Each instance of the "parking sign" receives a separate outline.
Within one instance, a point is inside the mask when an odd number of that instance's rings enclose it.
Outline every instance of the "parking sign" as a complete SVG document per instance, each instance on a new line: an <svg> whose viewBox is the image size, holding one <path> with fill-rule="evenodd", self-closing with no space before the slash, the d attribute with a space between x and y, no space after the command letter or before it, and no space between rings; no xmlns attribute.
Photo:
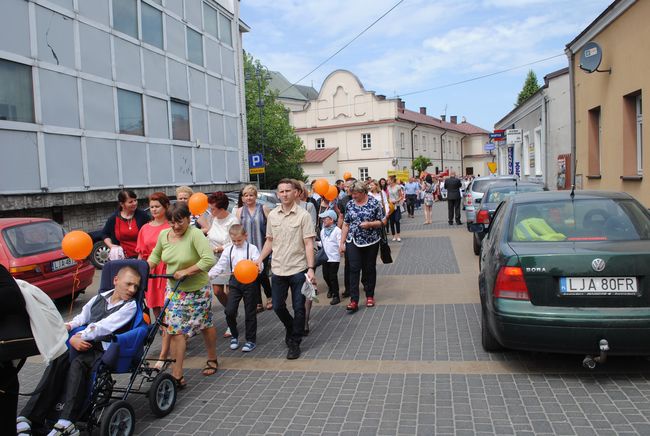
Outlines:
<svg viewBox="0 0 650 436"><path fill-rule="evenodd" d="M263 155L260 153L256 154L249 154L249 167L252 168L263 168L264 166L264 162Z"/></svg>

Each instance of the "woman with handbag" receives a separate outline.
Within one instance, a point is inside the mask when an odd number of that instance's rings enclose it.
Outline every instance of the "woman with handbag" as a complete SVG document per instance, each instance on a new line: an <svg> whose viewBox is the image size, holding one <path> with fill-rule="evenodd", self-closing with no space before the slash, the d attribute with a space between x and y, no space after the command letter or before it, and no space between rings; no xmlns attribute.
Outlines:
<svg viewBox="0 0 650 436"><path fill-rule="evenodd" d="M431 175L427 174L425 178L421 183L421 191L424 195L423 202L424 200L425 225L432 224L432 208L434 200L434 196L435 186L432 179Z"/></svg>
<svg viewBox="0 0 650 436"><path fill-rule="evenodd" d="M401 242L400 231L400 224L402 209L401 210L405 197L404 188L397 181L397 177L393 175L389 177L388 197L389 201L393 208L393 211L390 215L390 229L392 236L392 241Z"/></svg>
<svg viewBox="0 0 650 436"><path fill-rule="evenodd" d="M106 222L102 231L104 242L111 251L110 258L112 260L126 258L138 258L138 253L136 250L138 235L141 228L146 224L151 221L150 215L146 212L138 207L137 195L131 190L123 190L118 193L118 210L109 217Z"/></svg>
<svg viewBox="0 0 650 436"><path fill-rule="evenodd" d="M340 247L341 254L347 252L350 265L350 271L349 288L351 300L346 309L352 313L358 311L360 277L363 270L364 282L364 289L366 296L366 307L375 307L374 293L376 282L376 260L381 239L381 232L385 215L383 206L373 197L368 195L368 190L365 183L358 181L353 183L350 189L352 200L347 204L342 233Z"/></svg>

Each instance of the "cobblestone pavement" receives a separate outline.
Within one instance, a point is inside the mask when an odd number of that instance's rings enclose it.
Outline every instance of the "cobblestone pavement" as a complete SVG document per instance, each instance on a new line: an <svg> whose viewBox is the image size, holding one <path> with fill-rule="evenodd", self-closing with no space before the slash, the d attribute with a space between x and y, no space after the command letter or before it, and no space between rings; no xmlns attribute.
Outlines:
<svg viewBox="0 0 650 436"><path fill-rule="evenodd" d="M589 373L580 366L581 357L518 352L485 353L480 346L479 303L476 281L477 261L471 250L471 236L464 226L447 225L445 202L434 205L434 225L423 225L421 211L412 219L402 218L402 243L392 242L394 264L378 266L377 308L363 308L354 315L345 314L344 305L330 306L324 297L312 310L310 335L303 341L303 355L298 361L286 361L282 327L273 312L263 312L258 319L258 348L249 354L229 350L225 340L219 339L218 348L221 370L213 377L201 376L205 352L201 339L190 340L186 371L189 387L180 393L174 412L161 420L153 416L145 398L130 396L137 418L136 434L150 435L341 434L345 435L522 434L577 435L650 434L650 374L646 360L639 358L609 358L609 363ZM21 391L33 389L44 367L33 357L21 373ZM218 330L222 333L226 326L221 307L215 302L213 309ZM77 311L91 293L74 304Z"/></svg>

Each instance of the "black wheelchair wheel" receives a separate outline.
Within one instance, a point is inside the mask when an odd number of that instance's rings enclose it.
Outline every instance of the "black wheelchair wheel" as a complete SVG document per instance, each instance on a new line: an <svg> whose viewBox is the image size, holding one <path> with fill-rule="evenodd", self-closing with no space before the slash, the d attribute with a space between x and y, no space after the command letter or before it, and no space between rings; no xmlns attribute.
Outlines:
<svg viewBox="0 0 650 436"><path fill-rule="evenodd" d="M159 373L154 379L149 390L148 395L149 403L152 413L158 417L163 417L169 414L174 408L177 396L177 389L176 382L172 376L168 373Z"/></svg>
<svg viewBox="0 0 650 436"><path fill-rule="evenodd" d="M102 436L129 436L133 435L135 427L135 414L132 406L127 401L119 400L106 407L101 417L100 434Z"/></svg>

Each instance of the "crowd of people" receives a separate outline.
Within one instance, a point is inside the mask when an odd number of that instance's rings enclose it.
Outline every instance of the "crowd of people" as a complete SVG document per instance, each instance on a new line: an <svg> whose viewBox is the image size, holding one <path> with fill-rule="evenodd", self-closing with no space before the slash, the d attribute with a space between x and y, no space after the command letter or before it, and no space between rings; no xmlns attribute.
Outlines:
<svg viewBox="0 0 650 436"><path fill-rule="evenodd" d="M118 210L107 219L103 232L112 259L141 259L147 262L150 274L169 274L171 279L148 278L145 303L157 318L163 310L162 344L156 367L162 370L171 359L174 363L170 371L180 389L186 386L183 368L188 339L200 334L204 342L207 358L202 372L205 377L215 374L219 366L216 349L217 333L213 320L213 295L223 308L228 328L223 336L229 339L229 349L249 353L257 348L257 314L265 310L273 310L284 326L288 360L300 358L302 339L309 334L312 297L317 291L316 268L321 267L330 305L337 305L345 298L350 298L345 310L352 314L360 310L360 289L363 284L366 308L375 307L376 265L381 242L386 243L389 232L394 242L401 242L400 223L403 214L414 219L416 208L424 207L424 224L431 224L431 205L439 200L442 182L447 184L449 198L453 197L456 184L463 187L453 173L444 182L431 174L401 182L395 177L361 180L351 178L336 181L338 196L330 200L319 195L302 181L282 178L277 185L278 206L270 210L258 201L257 187L248 184L240 192L239 201L234 209L230 207L230 199L223 191L208 195L208 210L199 216L191 214L188 202L194 193L187 185L177 188L174 202L163 192L155 192L148 197L148 212L139 208L136 194L128 189L118 193ZM91 344L97 333L87 333L112 323L113 332L124 324L124 318L130 313L134 291L141 279L137 271L131 270L116 276L114 290L96 297L83 308L82 314L66 325L67 331L91 323L70 341L79 366L88 370L103 350ZM257 269L257 278L251 282L240 281L234 272L238 262L252 261ZM45 398L34 400L25 409L17 426L28 432L30 423ZM56 429L61 435L74 429L74 414L68 409ZM240 335L236 316L242 299L244 304L244 332ZM51 386L56 384L47 378L59 371L56 361L41 382ZM339 266L344 260L343 293L339 285ZM74 380L76 393L81 390L78 373ZM291 291L291 311L286 305ZM85 354L95 349L95 355Z"/></svg>

